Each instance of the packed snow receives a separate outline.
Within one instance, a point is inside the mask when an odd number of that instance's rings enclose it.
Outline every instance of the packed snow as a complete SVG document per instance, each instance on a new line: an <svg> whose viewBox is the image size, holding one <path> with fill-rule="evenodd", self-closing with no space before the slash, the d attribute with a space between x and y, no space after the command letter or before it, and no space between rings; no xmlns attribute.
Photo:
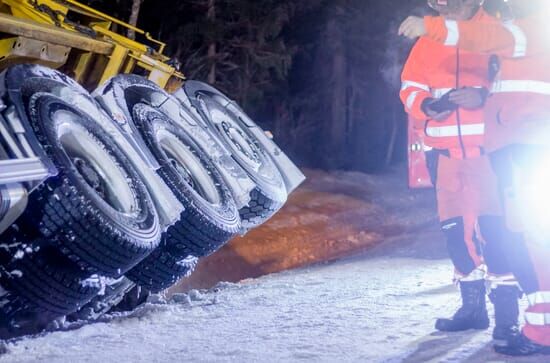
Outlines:
<svg viewBox="0 0 550 363"><path fill-rule="evenodd" d="M458 303L458 294L451 282L451 266L446 258L441 237L437 231L428 229L420 233L400 236L384 243L363 255L331 263L266 276L237 283L221 283L209 290L193 290L185 294L175 294L167 303L159 297L130 314L110 316L100 323L86 325L76 330L58 332L8 343L6 347L7 353L0 357L0 362L104 362L219 361L223 362L262 361L296 361L419 362L540 362L542 358L508 359L492 352L490 330L448 334L433 332L434 317L450 315Z"/></svg>
<svg viewBox="0 0 550 363"><path fill-rule="evenodd" d="M155 296L145 305L130 313L109 315L94 323L68 325L66 330L11 341L0 347L0 362L117 362L271 362L288 361L341 362L542 362L544 357L513 359L497 355L492 349L491 330L454 333L434 332L435 317L450 317L460 302L458 290L452 283L452 269L441 234L438 230L432 191L412 192L407 190L402 172L394 172L387 175L367 175L359 173L327 173L308 171L309 180L292 196L284 210L264 226L227 246L201 263L186 285L172 291L201 286L214 275L234 279L237 283L218 283L214 288L177 293L167 298ZM240 273L255 277L260 270L287 268L326 259L335 261L244 280ZM235 274L221 266L240 264L240 272ZM356 255L342 259L345 250Z"/></svg>

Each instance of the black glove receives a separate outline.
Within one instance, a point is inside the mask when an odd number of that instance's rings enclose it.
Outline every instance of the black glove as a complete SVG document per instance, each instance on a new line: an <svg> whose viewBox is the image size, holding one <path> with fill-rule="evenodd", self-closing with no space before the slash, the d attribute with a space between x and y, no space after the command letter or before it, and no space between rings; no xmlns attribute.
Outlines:
<svg viewBox="0 0 550 363"><path fill-rule="evenodd" d="M449 101L449 95L455 90L451 90L438 99L432 98L428 98L423 101L421 107L422 111L428 116L433 113L437 113L438 114L447 111L455 111L458 107L457 105Z"/></svg>

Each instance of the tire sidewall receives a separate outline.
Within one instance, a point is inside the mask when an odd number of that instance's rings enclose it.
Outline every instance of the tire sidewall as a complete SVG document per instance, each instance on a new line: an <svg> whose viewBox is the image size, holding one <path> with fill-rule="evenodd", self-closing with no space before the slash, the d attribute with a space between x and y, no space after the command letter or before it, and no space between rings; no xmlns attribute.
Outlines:
<svg viewBox="0 0 550 363"><path fill-rule="evenodd" d="M122 152L118 148L113 140L98 125L79 110L54 96L46 95L39 95L31 100L30 108L35 110L35 114L30 117L33 128L42 143L48 145L46 152L58 164L61 174L68 178L71 184L84 196L83 203L90 203L100 212L97 216L98 223L107 223L114 222L117 228L130 236L138 238L144 242L157 239L159 223L155 210L148 192L138 174ZM132 216L115 210L92 189L80 174L62 146L57 134L57 128L50 126L56 124L51 119L51 115L58 110L65 110L79 116L78 123L99 141L116 164L123 170L127 177L134 195L139 206L139 214Z"/></svg>
<svg viewBox="0 0 550 363"><path fill-rule="evenodd" d="M161 165L160 173L164 176L165 181L171 186L178 199L184 203L185 207L195 209L212 223L224 229L229 228L236 231L240 226L238 209L230 191L225 184L222 176L208 155L193 139L188 133L158 110L143 104L137 104L134 108L134 118L149 147ZM206 200L185 182L173 165L168 162L166 153L161 148L156 137L159 131L165 131L179 139L181 143L187 147L201 163L202 167L208 171L220 197L220 204L214 204Z"/></svg>
<svg viewBox="0 0 550 363"><path fill-rule="evenodd" d="M229 103L231 102L224 95L213 95L207 92L198 92L196 96L198 100L206 109L202 112L209 119L209 108L208 103L212 103L216 107L227 115L225 121L248 139L250 143L254 146L254 150L257 154L260 162L260 167L259 171L254 170L246 156L241 153L230 140L222 128L221 124L210 120L216 133L222 141L232 152L232 156L237 162L247 173L264 195L276 201L281 202L286 201L287 195L283 179L277 167L270 157L253 134L248 131L246 126L241 120L240 111L236 110L235 112L229 110L220 103L217 98L225 99Z"/></svg>

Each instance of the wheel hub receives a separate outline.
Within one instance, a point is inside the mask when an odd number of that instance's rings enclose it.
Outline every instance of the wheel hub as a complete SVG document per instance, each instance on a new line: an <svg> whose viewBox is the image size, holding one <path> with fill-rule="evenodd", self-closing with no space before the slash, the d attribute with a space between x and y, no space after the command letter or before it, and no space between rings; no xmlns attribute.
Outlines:
<svg viewBox="0 0 550 363"><path fill-rule="evenodd" d="M80 124L80 115L70 110L57 110L50 116L56 125L57 134L62 148L76 170L91 189L112 208L122 213L129 214L136 214L139 210L138 201L135 191L132 186L131 180L125 170L119 165L114 157L108 150L103 142Z"/></svg>
<svg viewBox="0 0 550 363"><path fill-rule="evenodd" d="M83 177L87 184L99 194L100 194L102 198L105 198L105 190L101 179L99 174L95 171L93 167L83 159L76 157L73 158L73 162L81 176Z"/></svg>
<svg viewBox="0 0 550 363"><path fill-rule="evenodd" d="M181 164L176 160L172 158L169 159L170 164L174 167L179 174L184 180L192 189L197 190L194 180L191 173L185 166Z"/></svg>
<svg viewBox="0 0 550 363"><path fill-rule="evenodd" d="M177 136L166 130L158 130L156 136L160 146L165 156L167 161L175 170L183 181L203 199L212 204L218 204L222 202L222 198L219 188L210 171L202 165L201 158L196 154L194 150Z"/></svg>
<svg viewBox="0 0 550 363"><path fill-rule="evenodd" d="M261 163L258 151L257 145L240 130L234 127L227 122L223 121L221 125L223 131L227 137L238 150L249 159L255 163L259 164Z"/></svg>

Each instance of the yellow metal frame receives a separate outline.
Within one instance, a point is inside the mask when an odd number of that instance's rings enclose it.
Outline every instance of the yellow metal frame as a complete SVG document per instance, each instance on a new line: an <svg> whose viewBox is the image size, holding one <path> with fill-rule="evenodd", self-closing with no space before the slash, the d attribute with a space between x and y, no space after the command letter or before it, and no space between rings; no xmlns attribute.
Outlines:
<svg viewBox="0 0 550 363"><path fill-rule="evenodd" d="M170 58L163 54L166 44L151 37L149 33L78 2L74 0L0 0L0 69L14 64L17 60L9 46L19 37L40 41L40 43L28 43L67 47L70 51L66 61L62 65L42 57L31 55L40 53L30 51L24 61L58 67L88 88L94 88L108 79L120 73L133 73L137 67L147 73L149 79L164 88L170 89L184 81L184 75L167 63ZM129 29L142 36L151 46L139 42L112 31L113 24L124 29ZM78 17L79 27L67 19L73 16ZM81 31L87 29L86 33Z"/></svg>

